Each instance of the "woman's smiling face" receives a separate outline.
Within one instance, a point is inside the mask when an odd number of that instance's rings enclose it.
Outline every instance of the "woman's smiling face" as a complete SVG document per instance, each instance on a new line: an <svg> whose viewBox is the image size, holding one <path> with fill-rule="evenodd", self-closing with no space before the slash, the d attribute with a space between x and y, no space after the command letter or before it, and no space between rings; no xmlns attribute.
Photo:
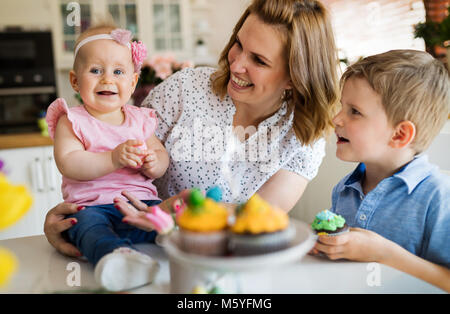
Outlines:
<svg viewBox="0 0 450 314"><path fill-rule="evenodd" d="M247 18L237 35L236 41L228 53L228 59L230 66L230 78L227 88L228 95L232 98L235 104L244 104L253 106L262 112L275 109L280 105L281 100L284 90L290 88L290 78L287 71L287 61L285 55L285 48L282 39L282 35L279 30L272 26L264 23L255 15L251 14Z"/></svg>

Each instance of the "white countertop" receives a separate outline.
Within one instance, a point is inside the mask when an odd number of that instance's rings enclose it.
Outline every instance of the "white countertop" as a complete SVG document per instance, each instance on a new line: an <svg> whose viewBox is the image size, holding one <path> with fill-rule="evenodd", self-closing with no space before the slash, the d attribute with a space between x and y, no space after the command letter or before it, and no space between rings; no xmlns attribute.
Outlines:
<svg viewBox="0 0 450 314"><path fill-rule="evenodd" d="M384 265L343 261L331 261L320 257L305 256L302 260L278 269L263 272L259 271L240 273L238 277L241 285L241 292L246 293L391 293L444 293L443 291L420 280ZM19 262L19 269L6 287L0 289L0 293L32 293L73 292L100 289L93 279L93 268L89 263L61 255L49 244L44 236L34 236L0 241L0 247L9 249L17 258ZM133 293L170 293L170 277L168 257L162 248L153 244L144 244L136 246L141 250L159 261L161 267L154 283L131 291ZM73 275L79 269L80 286L69 286Z"/></svg>

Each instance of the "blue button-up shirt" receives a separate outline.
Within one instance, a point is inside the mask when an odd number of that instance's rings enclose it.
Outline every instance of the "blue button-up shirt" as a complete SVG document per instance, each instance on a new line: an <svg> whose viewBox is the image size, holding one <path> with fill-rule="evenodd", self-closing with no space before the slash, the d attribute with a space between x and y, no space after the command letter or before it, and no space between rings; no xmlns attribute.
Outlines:
<svg viewBox="0 0 450 314"><path fill-rule="evenodd" d="M371 230L392 241L414 254L432 262L450 267L450 177L441 173L437 167L429 163L427 155L419 155L394 175L384 179L370 192L364 195L361 182L365 172L365 165L361 162L354 171L346 176L334 187L332 195L332 211L343 216L349 226Z"/></svg>

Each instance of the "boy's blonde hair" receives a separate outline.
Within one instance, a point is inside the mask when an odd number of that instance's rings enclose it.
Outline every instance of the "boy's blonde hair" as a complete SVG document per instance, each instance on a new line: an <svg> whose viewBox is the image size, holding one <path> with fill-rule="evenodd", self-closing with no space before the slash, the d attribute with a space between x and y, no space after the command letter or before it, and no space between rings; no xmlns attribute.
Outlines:
<svg viewBox="0 0 450 314"><path fill-rule="evenodd" d="M98 23L97 24L90 27L80 34L76 40L74 48L75 49L81 41L88 37L95 35L102 34L110 34L113 30L117 29L117 27L113 22L104 20ZM73 69L75 69L75 71L78 64L80 53L78 53L74 60Z"/></svg>
<svg viewBox="0 0 450 314"><path fill-rule="evenodd" d="M416 126L416 135L411 147L418 153L423 152L427 148L443 126L448 117L450 108L450 82L449 73L442 63L426 52L413 50L393 50L383 53L367 57L348 67L341 79L341 89L346 80L352 77L358 77L366 79L370 85L380 96L389 122L394 126L403 121L411 121Z"/></svg>
<svg viewBox="0 0 450 314"><path fill-rule="evenodd" d="M318 1L314 0L253 0L236 24L228 43L222 52L219 61L219 68L212 76L212 90L223 99L227 92L227 85L230 79L230 65L228 61L228 53L235 43L239 31L250 14L255 14L261 21L278 29L285 48L286 67L293 86L292 90L286 91L283 99L287 102L289 110L294 111L293 129L298 140L305 145L311 144L333 130L332 119L335 113L339 97L338 58L329 14L325 7Z"/></svg>

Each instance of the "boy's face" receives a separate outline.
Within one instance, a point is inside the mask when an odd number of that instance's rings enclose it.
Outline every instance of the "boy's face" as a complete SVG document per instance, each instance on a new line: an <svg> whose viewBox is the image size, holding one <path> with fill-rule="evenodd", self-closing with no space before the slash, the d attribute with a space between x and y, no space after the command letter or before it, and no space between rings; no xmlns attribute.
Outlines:
<svg viewBox="0 0 450 314"><path fill-rule="evenodd" d="M334 117L335 131L337 138L337 146L336 155L340 160L355 162L363 162L366 164L378 164L389 158L391 149L389 143L394 133L394 128L390 125L381 100L381 96L374 91L365 78L351 77L346 80L343 88L341 100L342 107L339 113Z"/></svg>

